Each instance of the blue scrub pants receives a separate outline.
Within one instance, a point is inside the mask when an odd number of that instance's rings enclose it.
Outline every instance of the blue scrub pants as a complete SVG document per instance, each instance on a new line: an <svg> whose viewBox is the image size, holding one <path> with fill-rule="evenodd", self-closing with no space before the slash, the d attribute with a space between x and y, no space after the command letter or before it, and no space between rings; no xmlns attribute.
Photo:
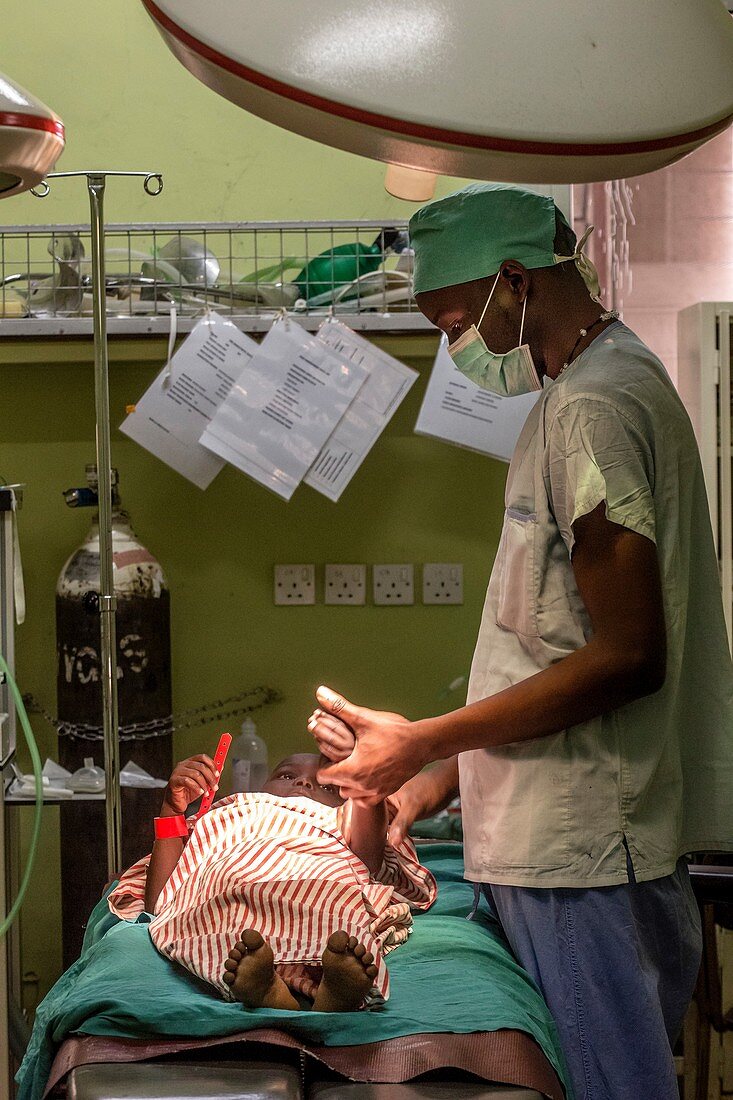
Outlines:
<svg viewBox="0 0 733 1100"><path fill-rule="evenodd" d="M540 989L555 1021L577 1100L677 1100L678 1095L672 1051L693 993L700 963L702 942L700 918L684 859L671 876L636 884L631 867L629 884L585 889L540 889L485 884L481 887L516 957Z"/></svg>

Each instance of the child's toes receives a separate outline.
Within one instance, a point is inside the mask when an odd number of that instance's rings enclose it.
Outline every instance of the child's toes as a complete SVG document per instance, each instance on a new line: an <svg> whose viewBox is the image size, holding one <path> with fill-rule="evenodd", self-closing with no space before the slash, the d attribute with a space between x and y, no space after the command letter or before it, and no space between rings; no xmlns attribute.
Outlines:
<svg viewBox="0 0 733 1100"><path fill-rule="evenodd" d="M264 945L264 939L260 933L253 929L246 929L242 936L242 950L250 952L256 951Z"/></svg>
<svg viewBox="0 0 733 1100"><path fill-rule="evenodd" d="M358 945L358 941L355 936L350 936L348 942L348 951L353 953L355 949Z"/></svg>
<svg viewBox="0 0 733 1100"><path fill-rule="evenodd" d="M365 972L367 976L371 979L376 978L378 971L376 965L371 965L367 966Z"/></svg>
<svg viewBox="0 0 733 1100"><path fill-rule="evenodd" d="M363 965L367 968L375 961L372 954L368 952L365 952L361 959Z"/></svg>
<svg viewBox="0 0 733 1100"><path fill-rule="evenodd" d="M345 931L339 930L331 934L327 945L329 950L335 953L341 954L346 952L348 948L350 940Z"/></svg>
<svg viewBox="0 0 733 1100"><path fill-rule="evenodd" d="M235 960L230 957L225 961L224 966L226 971L237 972L238 964Z"/></svg>
<svg viewBox="0 0 733 1100"><path fill-rule="evenodd" d="M236 978L236 974L230 971L226 971L222 976L222 980L228 985L232 985Z"/></svg>

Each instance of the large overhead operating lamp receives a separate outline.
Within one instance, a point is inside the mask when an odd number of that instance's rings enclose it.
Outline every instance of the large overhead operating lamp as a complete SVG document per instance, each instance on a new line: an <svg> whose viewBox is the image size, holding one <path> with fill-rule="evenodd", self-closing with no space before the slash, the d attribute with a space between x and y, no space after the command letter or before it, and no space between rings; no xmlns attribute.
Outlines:
<svg viewBox="0 0 733 1100"><path fill-rule="evenodd" d="M549 184L610 180L649 172L673 163L725 129L733 119L733 22L722 0L416 0L314 0L299 6L288 0L206 0L142 0L168 46L185 67L214 91L263 119L326 144L389 163L394 177L407 168L406 180L417 179L416 172L493 180Z"/></svg>
<svg viewBox="0 0 733 1100"><path fill-rule="evenodd" d="M65 140L63 123L56 114L24 89L0 73L0 199L26 191L40 183L44 176L54 165L64 147Z"/></svg>

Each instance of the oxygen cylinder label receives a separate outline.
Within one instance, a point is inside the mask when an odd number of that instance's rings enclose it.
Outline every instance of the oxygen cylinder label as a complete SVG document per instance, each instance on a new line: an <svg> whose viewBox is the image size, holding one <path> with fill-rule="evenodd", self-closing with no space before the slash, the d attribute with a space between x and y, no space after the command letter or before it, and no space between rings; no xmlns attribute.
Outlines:
<svg viewBox="0 0 733 1100"><path fill-rule="evenodd" d="M120 725L144 723L157 718L163 719L171 714L170 630L169 625L170 595L165 589L157 599L138 597L118 598L116 631L117 637L117 686ZM99 614L87 610L80 599L57 597L57 702L59 720L102 725L102 698ZM155 776L166 778L171 772L171 743L170 734L135 743L134 760ZM60 763L72 770L80 765L84 755L90 753L81 741L60 738Z"/></svg>

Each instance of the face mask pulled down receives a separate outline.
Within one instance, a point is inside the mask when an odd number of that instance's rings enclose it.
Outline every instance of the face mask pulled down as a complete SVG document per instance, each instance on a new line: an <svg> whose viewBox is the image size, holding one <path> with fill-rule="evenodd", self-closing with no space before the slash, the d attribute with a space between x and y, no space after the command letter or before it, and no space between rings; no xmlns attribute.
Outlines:
<svg viewBox="0 0 733 1100"><path fill-rule="evenodd" d="M527 299L524 300L518 346L502 354L490 352L479 330L501 273L498 273L478 323L465 331L447 350L457 367L463 374L480 387L504 397L517 396L542 389L542 385L533 361L529 346L522 341Z"/></svg>

